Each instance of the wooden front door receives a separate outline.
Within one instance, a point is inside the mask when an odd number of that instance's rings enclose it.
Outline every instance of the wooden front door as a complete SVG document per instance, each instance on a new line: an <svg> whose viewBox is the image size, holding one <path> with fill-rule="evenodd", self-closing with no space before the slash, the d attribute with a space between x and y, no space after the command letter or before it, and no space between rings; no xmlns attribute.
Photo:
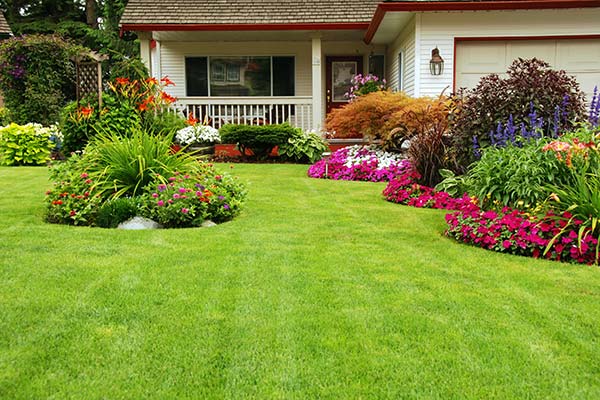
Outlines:
<svg viewBox="0 0 600 400"><path fill-rule="evenodd" d="M340 107L348 103L348 98L344 95L348 93L351 86L351 80L354 75L363 73L363 56L326 56L326 112L328 113L333 109Z"/></svg>

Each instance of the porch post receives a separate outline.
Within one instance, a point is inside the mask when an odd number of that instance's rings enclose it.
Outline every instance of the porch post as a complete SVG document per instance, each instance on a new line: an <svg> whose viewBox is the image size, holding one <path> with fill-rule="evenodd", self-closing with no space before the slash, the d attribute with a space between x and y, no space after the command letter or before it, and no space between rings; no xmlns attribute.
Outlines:
<svg viewBox="0 0 600 400"><path fill-rule="evenodd" d="M323 96L322 79L322 64L321 59L322 53L321 38L319 34L312 37L312 94L313 114L312 129L318 130L322 127L323 121L322 109L323 105L322 100Z"/></svg>
<svg viewBox="0 0 600 400"><path fill-rule="evenodd" d="M152 66L151 41L152 37L151 33L145 32L138 32L138 36L140 43L140 56L141 60L148 70L152 77Z"/></svg>

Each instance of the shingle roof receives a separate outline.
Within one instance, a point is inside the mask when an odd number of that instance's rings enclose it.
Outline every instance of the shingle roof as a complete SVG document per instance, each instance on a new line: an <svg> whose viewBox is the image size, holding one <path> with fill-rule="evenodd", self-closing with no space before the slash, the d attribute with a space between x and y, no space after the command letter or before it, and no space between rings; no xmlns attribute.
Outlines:
<svg viewBox="0 0 600 400"><path fill-rule="evenodd" d="M12 34L12 32L3 14L0 11L0 34Z"/></svg>
<svg viewBox="0 0 600 400"><path fill-rule="evenodd" d="M380 0L178 0L129 0L120 23L124 25L131 24L297 24L340 23L368 23L371 19Z"/></svg>

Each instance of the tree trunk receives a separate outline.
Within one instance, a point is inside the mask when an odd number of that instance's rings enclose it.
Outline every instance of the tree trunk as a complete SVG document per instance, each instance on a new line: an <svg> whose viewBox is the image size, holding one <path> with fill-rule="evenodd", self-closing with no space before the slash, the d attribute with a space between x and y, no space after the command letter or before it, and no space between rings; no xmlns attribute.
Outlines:
<svg viewBox="0 0 600 400"><path fill-rule="evenodd" d="M96 1L94 0L86 0L86 5L85 9L86 13L86 23L90 26L95 29L98 28L98 21L97 8Z"/></svg>

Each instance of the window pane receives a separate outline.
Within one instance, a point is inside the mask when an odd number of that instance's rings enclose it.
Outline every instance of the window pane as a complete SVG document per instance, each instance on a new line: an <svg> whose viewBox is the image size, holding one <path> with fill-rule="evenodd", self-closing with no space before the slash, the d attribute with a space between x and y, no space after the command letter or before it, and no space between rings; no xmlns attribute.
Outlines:
<svg viewBox="0 0 600 400"><path fill-rule="evenodd" d="M208 96L207 64L207 57L191 57L185 59L186 77L186 90L187 96Z"/></svg>
<svg viewBox="0 0 600 400"><path fill-rule="evenodd" d="M295 96L295 68L294 57L273 57L273 96Z"/></svg>
<svg viewBox="0 0 600 400"><path fill-rule="evenodd" d="M373 55L369 57L369 73L378 77L382 79L385 78L384 75L384 68L385 60L384 55Z"/></svg>
<svg viewBox="0 0 600 400"><path fill-rule="evenodd" d="M210 57L211 71L211 75L210 90L211 96L271 96L271 80L270 57Z"/></svg>

